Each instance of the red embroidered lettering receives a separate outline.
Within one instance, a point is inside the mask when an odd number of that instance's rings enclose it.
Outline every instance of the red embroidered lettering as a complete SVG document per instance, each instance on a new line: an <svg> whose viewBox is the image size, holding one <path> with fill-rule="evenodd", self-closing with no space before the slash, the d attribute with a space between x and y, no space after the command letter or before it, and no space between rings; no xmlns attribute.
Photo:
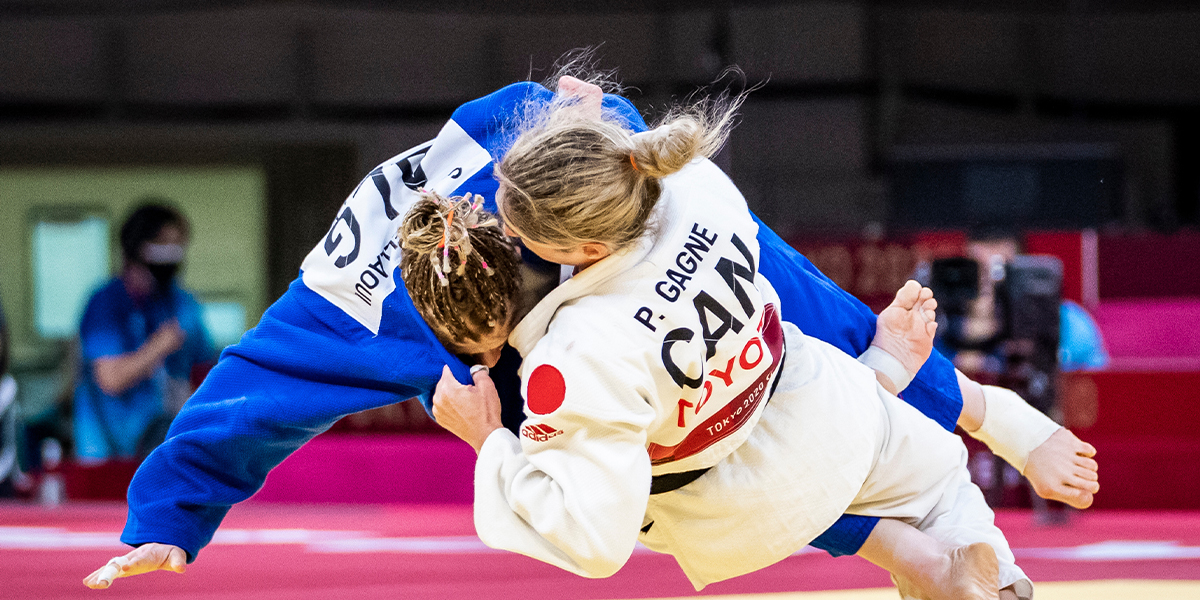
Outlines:
<svg viewBox="0 0 1200 600"><path fill-rule="evenodd" d="M684 399L680 399L678 402L679 410L679 414L677 422L679 428L686 428L685 419L685 408L694 406L692 403Z"/></svg>
<svg viewBox="0 0 1200 600"><path fill-rule="evenodd" d="M713 387L710 381L705 381L704 384L705 395L695 407L695 413L698 414L704 405L709 399L712 395L713 391Z"/></svg>
<svg viewBox="0 0 1200 600"><path fill-rule="evenodd" d="M693 429L683 440L672 446L664 446L654 443L648 445L647 450L653 466L683 459L703 451L740 428L758 408L766 395L771 376L775 373L783 353L783 333L777 311L773 305L769 304L764 307L763 329L762 334L759 360L763 359L768 351L772 354L769 368L762 372L751 385ZM725 374L731 372L736 356L727 365ZM684 405L681 399L679 408L681 413L680 422L682 428ZM712 375L721 377L722 373L714 371Z"/></svg>
<svg viewBox="0 0 1200 600"><path fill-rule="evenodd" d="M739 360L740 366L744 369L748 370L752 369L760 363L764 356L762 345L759 337L755 337L748 341L741 353ZM747 354L752 346L756 348L757 352L757 357L751 362L747 360Z"/></svg>
<svg viewBox="0 0 1200 600"><path fill-rule="evenodd" d="M727 387L732 386L733 382L732 375L732 371L735 360L735 358L731 357L728 362L725 371L714 369L708 374L718 377L724 382Z"/></svg>
<svg viewBox="0 0 1200 600"><path fill-rule="evenodd" d="M544 442L563 433L563 432L545 424L526 424L521 429L521 435L535 442Z"/></svg>

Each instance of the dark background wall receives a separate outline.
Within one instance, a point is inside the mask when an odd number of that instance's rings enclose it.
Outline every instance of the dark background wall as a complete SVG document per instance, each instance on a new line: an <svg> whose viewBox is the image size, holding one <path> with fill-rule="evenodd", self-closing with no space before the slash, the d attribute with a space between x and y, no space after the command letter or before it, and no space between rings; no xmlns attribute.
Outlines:
<svg viewBox="0 0 1200 600"><path fill-rule="evenodd" d="M374 164L432 135L456 105L516 80L545 78L555 58L571 48L596 45L602 66L617 68L633 99L647 114L707 83L727 65L741 66L749 83L765 82L745 106L744 118L722 160L761 216L787 236L843 234L879 224L894 227L922 226L905 215L921 214L896 187L904 166L933 156L1027 163L1072 153L1103 158L1118 173L1102 185L1107 207L1079 226L1170 229L1198 224L1200 200L1200 11L1186 2L1051 1L646 2L423 1L383 2L0 0L0 165L217 163L261 165L268 174L269 293L280 294L348 191ZM1034 206L1021 227L1072 225L1046 220L1039 206L1057 200L1043 192L1025 199ZM974 226L961 210L936 225Z"/></svg>

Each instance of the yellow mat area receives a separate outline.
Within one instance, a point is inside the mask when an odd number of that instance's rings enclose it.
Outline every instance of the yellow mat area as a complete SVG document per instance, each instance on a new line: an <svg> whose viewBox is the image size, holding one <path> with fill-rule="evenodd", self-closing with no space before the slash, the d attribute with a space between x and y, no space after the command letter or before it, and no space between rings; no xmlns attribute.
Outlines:
<svg viewBox="0 0 1200 600"><path fill-rule="evenodd" d="M1200 598L1200 581L1146 580L1101 580L1096 581L1036 583L1035 600L1127 600L1137 598L1160 600L1195 600ZM899 596L894 588L809 592L800 592L706 596L706 600L897 600ZM683 600L663 598L657 600Z"/></svg>

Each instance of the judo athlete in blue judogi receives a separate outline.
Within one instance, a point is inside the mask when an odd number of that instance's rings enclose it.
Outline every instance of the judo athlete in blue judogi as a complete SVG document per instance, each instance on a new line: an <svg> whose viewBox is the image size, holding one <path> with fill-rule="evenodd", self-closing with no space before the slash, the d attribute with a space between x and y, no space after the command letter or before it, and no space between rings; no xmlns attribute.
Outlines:
<svg viewBox="0 0 1200 600"><path fill-rule="evenodd" d="M537 83L514 84L458 108L436 138L386 161L367 175L343 204L329 230L303 262L300 276L237 345L230 347L172 424L167 441L151 454L138 471L128 491L129 515L120 540L135 547L151 543L155 549L114 559L115 570L95 573L84 582L93 587L107 587L113 578L162 569L181 571L210 540L230 507L257 492L270 470L308 441L345 416L418 396L430 409L430 396L446 364L461 383L470 383L469 366L443 346L415 309L399 277L399 226L421 187L448 196L472 193L484 196L486 209L494 212L497 183L492 174L493 159L501 156L516 135L506 126L530 103L547 103L555 93ZM821 274L813 265L760 222L761 272L771 280L781 298L782 319L856 357L865 352L875 336L876 315ZM903 398L949 430L963 414L962 381L950 363L935 352L907 387ZM813 544L836 555L857 553L879 519L846 516ZM646 124L628 99L606 94L603 108L622 116L633 130L644 131ZM516 361L508 352L491 374L501 389L505 378L515 379ZM518 426L522 400L512 384L505 411L509 428ZM1085 445L1070 435L1055 456L1073 454ZM1023 453L1062 436L1056 433L1024 449ZM1056 488L1061 499L1076 491L1064 484Z"/></svg>

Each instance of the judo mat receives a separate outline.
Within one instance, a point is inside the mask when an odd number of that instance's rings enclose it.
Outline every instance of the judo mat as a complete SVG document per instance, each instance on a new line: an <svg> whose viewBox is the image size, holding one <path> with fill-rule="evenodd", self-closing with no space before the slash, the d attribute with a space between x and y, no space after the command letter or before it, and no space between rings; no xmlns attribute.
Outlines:
<svg viewBox="0 0 1200 600"><path fill-rule="evenodd" d="M605 580L584 579L525 557L488 549L474 536L470 505L306 505L250 503L233 508L215 539L183 575L164 572L117 580L109 590L88 590L80 581L110 558L128 551L117 539L126 514L123 503L71 503L53 508L22 504L0 504L0 597L14 599L138 598L143 600L324 599L374 600L416 598L432 600L549 599L579 600L664 599L702 596L732 600L838 600L898 598L885 572L855 557L834 558L809 548L767 569L694 592L671 557L639 548L619 574ZM1074 513L1066 525L1038 526L1028 511L1000 511L996 521L1008 536L1021 565L1036 583L1038 600L1100 600L1121 598L1200 599L1200 512L1100 511Z"/></svg>

